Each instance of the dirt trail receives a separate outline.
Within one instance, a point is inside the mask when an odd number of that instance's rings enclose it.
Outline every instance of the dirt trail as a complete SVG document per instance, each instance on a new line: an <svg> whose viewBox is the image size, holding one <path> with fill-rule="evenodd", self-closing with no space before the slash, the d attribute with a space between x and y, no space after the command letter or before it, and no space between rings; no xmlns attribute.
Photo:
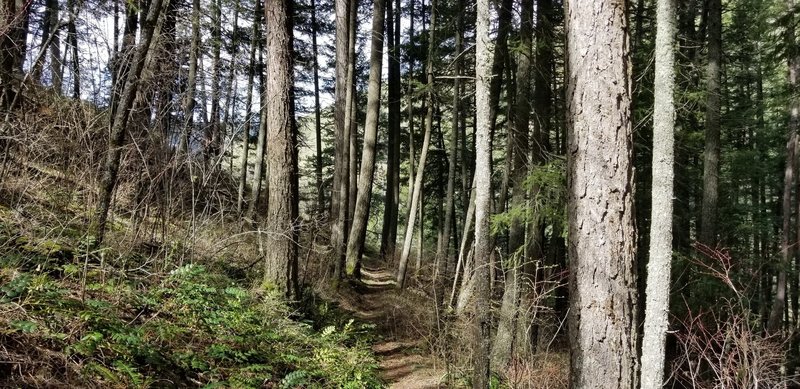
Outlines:
<svg viewBox="0 0 800 389"><path fill-rule="evenodd" d="M381 337L372 347L379 360L382 378L388 383L390 388L417 389L440 387L445 375L443 367L435 363L435 358L427 353L424 337L413 329L421 324L414 320L414 309L418 311L422 305L418 304L419 296L414 296L412 291L399 292L395 287L394 274L379 263L371 261L362 268L362 284L355 287L356 293L340 301L341 307L353 313L357 318L374 324Z"/></svg>

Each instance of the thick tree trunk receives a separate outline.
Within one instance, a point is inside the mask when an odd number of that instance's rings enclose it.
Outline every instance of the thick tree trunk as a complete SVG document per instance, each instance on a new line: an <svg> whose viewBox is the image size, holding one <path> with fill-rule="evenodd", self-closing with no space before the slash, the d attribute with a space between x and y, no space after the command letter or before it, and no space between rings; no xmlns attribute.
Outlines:
<svg viewBox="0 0 800 389"><path fill-rule="evenodd" d="M297 243L298 231L294 224L298 216L298 195L296 137L294 118L292 49L292 16L290 0L270 0L265 2L267 69L266 77L268 98L263 102L269 114L266 119L267 125L269 198L265 223L269 248L266 252L265 281L290 298L299 296L297 286Z"/></svg>
<svg viewBox="0 0 800 389"><path fill-rule="evenodd" d="M720 117L721 107L720 103L722 54L721 41L722 29L721 0L708 0L708 13L707 17L708 33L708 58L706 88L705 149L703 156L703 192L701 216L700 242L713 247L717 245L717 221L719 190L720 129Z"/></svg>
<svg viewBox="0 0 800 389"><path fill-rule="evenodd" d="M144 69L145 60L153 37L155 28L162 8L162 0L153 0L150 6L149 11L141 32L141 41L135 51L129 73L126 78L112 123L107 156L100 184L100 199L96 210L94 223L91 229L96 239L95 244L98 245L103 241L113 193L117 183L121 155L133 103L139 87L139 79Z"/></svg>
<svg viewBox="0 0 800 389"><path fill-rule="evenodd" d="M615 3L602 7L593 2L571 1L567 10L567 98L569 207L570 308L569 319L571 362L570 388L638 388L636 301L636 236L633 207L633 190L630 51L625 3Z"/></svg>
<svg viewBox="0 0 800 389"><path fill-rule="evenodd" d="M373 0L373 12L370 63L370 71L368 87L368 97L362 154L355 211L347 245L346 272L348 276L359 276L360 268L360 259L363 249L367 224L369 217L374 174L378 124L380 112L380 98L384 32L385 10L385 0Z"/></svg>
<svg viewBox="0 0 800 389"><path fill-rule="evenodd" d="M13 101L20 101L15 97L19 90L19 81L21 80L22 68L26 52L26 43L30 5L27 0L0 0L0 20L3 26L3 31L0 35L0 109L9 109Z"/></svg>
<svg viewBox="0 0 800 389"><path fill-rule="evenodd" d="M674 133L675 111L674 104L675 64L674 43L676 17L675 8L675 0L657 0L657 31L656 35L654 109L653 117L652 196L649 260L647 268L646 298L641 363L641 389L661 389L664 383L665 355L665 342L668 323L671 265L673 249L672 243L674 159Z"/></svg>

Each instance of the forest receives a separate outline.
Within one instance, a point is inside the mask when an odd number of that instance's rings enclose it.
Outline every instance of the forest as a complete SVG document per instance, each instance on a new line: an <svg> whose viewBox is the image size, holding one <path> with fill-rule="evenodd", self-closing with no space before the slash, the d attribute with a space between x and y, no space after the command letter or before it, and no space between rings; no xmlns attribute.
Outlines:
<svg viewBox="0 0 800 389"><path fill-rule="evenodd" d="M800 2L781 0L0 0L0 387L19 388L643 388L800 388Z"/></svg>

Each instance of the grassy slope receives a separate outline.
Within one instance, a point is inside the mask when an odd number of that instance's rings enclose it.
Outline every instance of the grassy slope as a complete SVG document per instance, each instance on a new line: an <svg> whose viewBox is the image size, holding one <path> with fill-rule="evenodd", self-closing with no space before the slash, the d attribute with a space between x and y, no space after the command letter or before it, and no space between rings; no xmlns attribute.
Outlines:
<svg viewBox="0 0 800 389"><path fill-rule="evenodd" d="M0 183L0 363L0 387L379 387L377 364L369 346L372 334L370 327L352 322L325 302L309 296L293 308L256 286L259 275L228 254L204 256L195 248L210 244L202 239L134 243L126 239L129 222L118 216L108 246L90 250L91 242L84 232L89 209L82 200L57 194L62 185L56 185L50 177L18 191L7 182ZM216 224L217 234L230 235L239 227Z"/></svg>

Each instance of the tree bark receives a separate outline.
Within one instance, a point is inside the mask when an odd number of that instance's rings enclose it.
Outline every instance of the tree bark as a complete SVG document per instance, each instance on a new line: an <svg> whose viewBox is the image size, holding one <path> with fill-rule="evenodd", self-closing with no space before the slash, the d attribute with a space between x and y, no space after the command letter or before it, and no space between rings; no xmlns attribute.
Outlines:
<svg viewBox="0 0 800 389"><path fill-rule="evenodd" d="M673 249L672 240L674 177L674 133L675 113L674 102L675 66L674 41L676 26L675 0L657 0L657 27L656 38L653 128L652 173L652 203L650 224L650 249L647 273L645 311L641 363L641 389L658 389L664 386L665 352L665 342L668 323L671 265Z"/></svg>
<svg viewBox="0 0 800 389"><path fill-rule="evenodd" d="M367 224L369 216L375 165L375 160L378 126L380 111L380 101L385 12L385 0L373 0L373 9L372 32L368 90L367 115L365 123L363 146L355 211L347 245L347 253L346 272L349 277L359 276L360 268L360 259L363 249Z"/></svg>
<svg viewBox="0 0 800 389"><path fill-rule="evenodd" d="M630 48L625 4L618 2L601 6L594 2L570 1L567 8L567 95L569 225L570 291L569 332L571 359L570 388L638 388L636 302L636 236L633 207L633 189Z"/></svg>
<svg viewBox="0 0 800 389"><path fill-rule="evenodd" d="M705 244L715 248L717 241L717 221L719 190L720 129L720 112L721 76L722 56L721 39L722 31L721 0L708 0L708 13L707 17L708 33L708 58L706 88L705 146L703 157L703 192L701 216L700 241Z"/></svg>
<svg viewBox="0 0 800 389"><path fill-rule="evenodd" d="M294 118L292 50L292 13L290 0L270 0L265 2L266 45L267 59L267 98L264 102L268 114L267 125L269 198L265 223L269 248L266 252L265 281L290 298L299 296L297 285L297 245L298 231L294 224L298 216L298 196L296 138Z"/></svg>
<svg viewBox="0 0 800 389"><path fill-rule="evenodd" d="M492 251L489 227L489 219L491 215L491 146L490 142L492 122L491 113L491 95L490 86L492 82L490 26L489 0L477 0L476 36L476 122L475 211L475 268L476 288L473 351L474 357L473 388L482 389L489 387L490 368L489 363L491 347L490 330L491 325L489 264Z"/></svg>

